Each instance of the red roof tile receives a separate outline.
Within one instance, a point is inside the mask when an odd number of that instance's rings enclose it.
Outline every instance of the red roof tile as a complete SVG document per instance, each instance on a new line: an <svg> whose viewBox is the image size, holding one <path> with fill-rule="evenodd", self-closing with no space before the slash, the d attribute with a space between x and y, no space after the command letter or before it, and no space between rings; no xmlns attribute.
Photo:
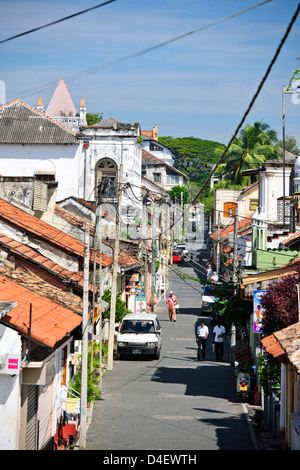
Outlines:
<svg viewBox="0 0 300 470"><path fill-rule="evenodd" d="M6 247L9 251L22 259L25 259L36 265L49 271L54 275L52 276L57 276L65 280L72 281L83 287L83 277L81 273L76 272L72 272L64 268L38 252L32 248L27 246L4 235L0 234L0 246ZM90 290L92 287L90 284Z"/></svg>
<svg viewBox="0 0 300 470"><path fill-rule="evenodd" d="M33 341L45 346L53 347L68 334L81 324L83 318L71 310L64 307L6 278L0 275L0 300L11 301L17 302L17 306L2 318L1 322L15 328L22 334L28 336L29 329L30 304L32 304L32 313L31 336Z"/></svg>
<svg viewBox="0 0 300 470"><path fill-rule="evenodd" d="M274 358L280 362L287 363L287 357L284 350L283 349L280 344L272 334L262 339L261 342L264 348L266 349L267 353L271 354Z"/></svg>
<svg viewBox="0 0 300 470"><path fill-rule="evenodd" d="M29 233L66 252L83 257L84 255L84 243L59 230L45 222L10 204L2 199L0 199L0 219L5 220L9 223L18 227ZM102 266L105 267L109 266L113 263L113 259L109 256L104 254L102 256Z"/></svg>
<svg viewBox="0 0 300 470"><path fill-rule="evenodd" d="M248 230L252 230L252 218L253 214L250 214L248 217L243 219L238 222L238 233L241 234L248 231ZM226 239L230 233L234 232L234 223L233 223L228 226L227 226L220 231L220 239ZM211 234L210 238L216 240L217 240L218 235L217 231L216 231Z"/></svg>

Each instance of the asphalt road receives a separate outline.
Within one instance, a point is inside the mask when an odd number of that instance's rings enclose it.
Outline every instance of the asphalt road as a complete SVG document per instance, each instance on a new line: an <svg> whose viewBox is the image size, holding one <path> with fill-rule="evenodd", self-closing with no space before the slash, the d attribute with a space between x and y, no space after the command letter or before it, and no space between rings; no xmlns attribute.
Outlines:
<svg viewBox="0 0 300 470"><path fill-rule="evenodd" d="M229 362L229 339L225 339L225 353L223 362L216 362L212 347L212 332L208 317L203 317L210 330L205 361L198 361L196 355L195 328L201 317L200 302L202 286L194 281L182 279L178 274L178 270L190 276L196 276L199 272L193 263L186 262L182 267L174 266L170 268L168 279L170 289L174 290L180 302L180 312L177 316L177 323L169 322L165 300L161 299L155 310L159 317L162 328L163 344L160 360L149 360L142 358L115 360L113 370L105 372L103 383L103 399L95 403L92 420L87 432L87 450L108 450L123 451L142 450L146 451L221 450L250 450L254 448L246 415L235 391L235 381L234 372ZM201 241L194 245L195 253L203 245Z"/></svg>

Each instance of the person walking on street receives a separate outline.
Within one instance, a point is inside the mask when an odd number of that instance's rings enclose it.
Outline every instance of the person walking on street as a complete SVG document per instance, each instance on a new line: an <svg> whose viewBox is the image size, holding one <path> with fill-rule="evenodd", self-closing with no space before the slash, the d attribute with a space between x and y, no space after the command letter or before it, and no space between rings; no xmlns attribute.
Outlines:
<svg viewBox="0 0 300 470"><path fill-rule="evenodd" d="M216 358L217 361L221 361L223 360L224 340L224 336L226 335L226 331L224 326L222 325L220 320L218 320L216 325L213 330L213 344L215 348Z"/></svg>
<svg viewBox="0 0 300 470"><path fill-rule="evenodd" d="M217 272L213 272L213 275L211 277L211 281L214 283L218 282L218 276Z"/></svg>
<svg viewBox="0 0 300 470"><path fill-rule="evenodd" d="M200 360L201 352L202 349L202 360L205 360L206 345L206 341L209 334L209 330L207 326L204 324L204 320L201 320L200 324L197 329L197 339L196 339L198 346L197 355L197 359Z"/></svg>
<svg viewBox="0 0 300 470"><path fill-rule="evenodd" d="M178 305L178 301L174 293L174 292L171 291L168 298L166 303L169 311L169 321L173 321L176 322L176 312L175 305Z"/></svg>
<svg viewBox="0 0 300 470"><path fill-rule="evenodd" d="M213 271L211 265L209 265L207 271L206 269L207 281L211 282L209 281L211 281L212 274L213 276Z"/></svg>
<svg viewBox="0 0 300 470"><path fill-rule="evenodd" d="M174 304L173 321L177 322L176 321L176 313L179 308L178 300L173 291L170 291L170 294L173 300Z"/></svg>

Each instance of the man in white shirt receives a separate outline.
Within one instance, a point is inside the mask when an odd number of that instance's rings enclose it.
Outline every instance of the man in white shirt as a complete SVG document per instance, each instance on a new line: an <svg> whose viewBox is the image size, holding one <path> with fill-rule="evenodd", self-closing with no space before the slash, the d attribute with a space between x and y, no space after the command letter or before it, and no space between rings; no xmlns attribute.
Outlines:
<svg viewBox="0 0 300 470"><path fill-rule="evenodd" d="M200 360L201 348L202 350L202 359L205 360L206 342L209 332L209 331L208 327L204 324L204 320L201 320L201 322L197 329L197 340L198 347L197 356L198 360Z"/></svg>
<svg viewBox="0 0 300 470"><path fill-rule="evenodd" d="M215 347L216 356L216 360L218 361L222 361L223 359L224 339L225 334L226 336L226 331L224 327L221 323L219 319L215 328L214 326L213 333L213 343Z"/></svg>

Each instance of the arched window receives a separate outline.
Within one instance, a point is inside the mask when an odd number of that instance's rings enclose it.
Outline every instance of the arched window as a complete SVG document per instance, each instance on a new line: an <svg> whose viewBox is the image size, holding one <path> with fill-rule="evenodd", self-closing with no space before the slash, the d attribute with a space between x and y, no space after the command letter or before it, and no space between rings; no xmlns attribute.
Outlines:
<svg viewBox="0 0 300 470"><path fill-rule="evenodd" d="M102 181L105 185L104 192L101 193L103 197L116 197L116 188L118 168L116 163L111 159L107 158L103 158L96 163L95 172L95 176L96 182L95 180L96 195L98 192L98 188L101 182L101 175L102 177Z"/></svg>
<svg viewBox="0 0 300 470"><path fill-rule="evenodd" d="M225 202L223 206L223 217L233 217L237 208L237 204L232 202Z"/></svg>

